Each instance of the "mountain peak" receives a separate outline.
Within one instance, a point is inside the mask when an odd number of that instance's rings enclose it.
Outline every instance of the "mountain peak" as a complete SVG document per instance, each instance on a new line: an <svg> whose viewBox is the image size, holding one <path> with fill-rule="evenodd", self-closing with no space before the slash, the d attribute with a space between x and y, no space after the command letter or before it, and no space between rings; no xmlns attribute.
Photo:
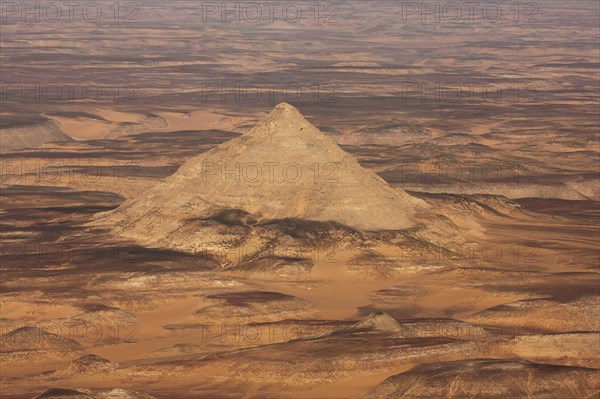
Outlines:
<svg viewBox="0 0 600 399"><path fill-rule="evenodd" d="M277 112L275 111L286 112L295 112L300 113L297 108L288 103L284 102L277 104L273 110L272 109L271 113Z"/></svg>
<svg viewBox="0 0 600 399"><path fill-rule="evenodd" d="M356 324L356 327L373 329L378 331L389 332L396 332L400 331L402 327L401 327L400 323L388 314L382 311L379 312L371 313L367 318Z"/></svg>
<svg viewBox="0 0 600 399"><path fill-rule="evenodd" d="M327 137L315 127L307 120L304 117L298 109L287 103L280 103L249 132L244 136L269 137L286 137L290 138L294 137L306 139L319 137L322 139Z"/></svg>
<svg viewBox="0 0 600 399"><path fill-rule="evenodd" d="M278 119L291 120L293 121L304 120L302 113L295 107L287 103L283 102L275 106L267 118L271 120Z"/></svg>
<svg viewBox="0 0 600 399"><path fill-rule="evenodd" d="M296 107L283 103L278 105L249 132L187 161L178 171L137 198L126 201L109 216L108 222L119 225L120 233L131 238L146 238L148 231L154 231L153 242L173 239L183 229L193 220L207 218L218 210L234 209L248 213L258 220L275 220L291 218L322 222L334 222L364 231L401 230L414 227L416 211L426 206L424 202L409 195L400 189L392 187L374 173L363 168L353 156L341 149L338 145L303 117ZM185 243L171 243L167 246L183 247Z"/></svg>

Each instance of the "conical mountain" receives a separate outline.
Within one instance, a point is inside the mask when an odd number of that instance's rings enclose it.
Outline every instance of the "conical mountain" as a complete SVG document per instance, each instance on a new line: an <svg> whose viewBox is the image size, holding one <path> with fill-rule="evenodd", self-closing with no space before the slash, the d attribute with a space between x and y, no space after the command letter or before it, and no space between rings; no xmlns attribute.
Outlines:
<svg viewBox="0 0 600 399"><path fill-rule="evenodd" d="M249 132L188 161L174 174L138 197L127 201L109 215L109 222L117 225L120 233L131 238L158 241L182 228L188 221L205 218L224 209L237 209L248 213L258 220L297 218L315 221L334 221L357 229L370 231L407 229L415 226L415 215L418 209L427 206L424 202L388 185L382 178L360 166L354 157L344 151L303 117L297 109L288 104L281 103Z"/></svg>
<svg viewBox="0 0 600 399"><path fill-rule="evenodd" d="M371 329L384 332L389 332L396 333L402 330L402 325L388 314L384 312L375 312L377 313L372 313L365 319L355 325L355 328L364 328Z"/></svg>
<svg viewBox="0 0 600 399"><path fill-rule="evenodd" d="M36 327L25 326L14 330L0 337L0 352L35 351L51 350L66 351L78 351L84 349L79 343L75 341Z"/></svg>

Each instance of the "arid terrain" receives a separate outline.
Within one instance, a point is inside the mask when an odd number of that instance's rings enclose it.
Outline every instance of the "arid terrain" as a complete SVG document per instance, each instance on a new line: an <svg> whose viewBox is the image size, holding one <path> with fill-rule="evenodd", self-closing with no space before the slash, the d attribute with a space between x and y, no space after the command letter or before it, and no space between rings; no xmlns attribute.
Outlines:
<svg viewBox="0 0 600 399"><path fill-rule="evenodd" d="M598 399L600 395L600 105L599 3L593 0L461 3L460 17L455 3L382 1L264 3L258 15L256 3L176 1L84 2L72 9L63 3L1 3L0 94L0 398L91 399L290 399L511 398Z"/></svg>

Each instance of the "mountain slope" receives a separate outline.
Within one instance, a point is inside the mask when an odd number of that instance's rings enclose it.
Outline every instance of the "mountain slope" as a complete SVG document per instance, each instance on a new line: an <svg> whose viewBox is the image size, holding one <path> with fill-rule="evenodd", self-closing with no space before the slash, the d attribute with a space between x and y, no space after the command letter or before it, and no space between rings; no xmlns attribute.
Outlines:
<svg viewBox="0 0 600 399"><path fill-rule="evenodd" d="M187 161L177 172L138 197L127 201L116 210L102 217L99 222L116 225L117 233L144 243L174 246L170 239L181 229L198 220L202 220L231 209L239 210L259 221L277 220L291 218L322 222L335 222L358 230L371 231L408 229L417 226L416 214L428 207L425 202L389 185L375 174L361 167L354 157L344 151L303 117L296 108L284 103L279 105L248 133Z"/></svg>

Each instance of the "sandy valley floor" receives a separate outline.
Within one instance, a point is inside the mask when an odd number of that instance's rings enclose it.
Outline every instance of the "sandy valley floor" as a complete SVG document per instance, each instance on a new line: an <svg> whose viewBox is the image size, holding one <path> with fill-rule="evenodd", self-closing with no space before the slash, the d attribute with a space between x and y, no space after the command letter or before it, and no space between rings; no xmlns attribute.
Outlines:
<svg viewBox="0 0 600 399"><path fill-rule="evenodd" d="M143 0L137 24L75 22L51 35L48 23L21 23L12 16L2 24L2 122L0 126L0 389L2 398L156 399L276 399L519 398L592 399L600 396L600 206L598 114L598 2L589 0L537 2L536 23L527 18L530 2L515 16L508 1L497 2L505 12L501 22L423 23L415 16L400 16L397 1L340 2L335 23L313 20L223 24L214 18L205 23L195 2ZM97 84L105 90L100 98L76 98L57 101L23 101L15 82L50 84ZM305 172L294 186L231 178L236 165L293 162ZM269 84L270 95L255 101L242 96L236 83L247 89L256 83ZM292 84L304 87L303 96L291 102L282 88ZM208 186L202 175L206 163L222 167ZM443 87L459 84L465 95L454 100ZM273 107L284 101L293 104L312 126L288 106ZM493 88L502 87L502 97L485 96ZM380 224L386 229L360 228Z"/></svg>

